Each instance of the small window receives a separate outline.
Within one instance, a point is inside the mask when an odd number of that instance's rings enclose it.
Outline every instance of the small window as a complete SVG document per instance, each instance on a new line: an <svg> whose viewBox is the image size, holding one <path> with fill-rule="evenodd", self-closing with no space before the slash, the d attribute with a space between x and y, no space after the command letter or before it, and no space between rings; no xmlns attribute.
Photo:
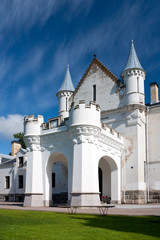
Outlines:
<svg viewBox="0 0 160 240"><path fill-rule="evenodd" d="M139 92L139 77L137 77L137 92Z"/></svg>
<svg viewBox="0 0 160 240"><path fill-rule="evenodd" d="M10 188L10 176L6 176L5 179L5 188L8 189Z"/></svg>
<svg viewBox="0 0 160 240"><path fill-rule="evenodd" d="M146 161L144 161L144 182L146 182L147 174L147 168Z"/></svg>
<svg viewBox="0 0 160 240"><path fill-rule="evenodd" d="M66 97L66 111L68 111L68 101Z"/></svg>
<svg viewBox="0 0 160 240"><path fill-rule="evenodd" d="M19 157L19 167L23 167L24 166L24 162L23 157Z"/></svg>
<svg viewBox="0 0 160 240"><path fill-rule="evenodd" d="M55 188L55 173L52 173L52 188Z"/></svg>
<svg viewBox="0 0 160 240"><path fill-rule="evenodd" d="M96 85L93 85L93 100L95 103L96 99Z"/></svg>
<svg viewBox="0 0 160 240"><path fill-rule="evenodd" d="M19 175L19 188L23 188L23 175Z"/></svg>

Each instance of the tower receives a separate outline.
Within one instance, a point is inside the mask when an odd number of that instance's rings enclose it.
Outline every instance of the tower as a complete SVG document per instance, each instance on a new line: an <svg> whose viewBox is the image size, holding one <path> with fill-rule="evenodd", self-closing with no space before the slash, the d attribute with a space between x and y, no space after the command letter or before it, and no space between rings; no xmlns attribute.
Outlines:
<svg viewBox="0 0 160 240"><path fill-rule="evenodd" d="M63 116L63 118L67 118L69 115L69 110L70 104L69 100L73 93L75 89L73 85L69 69L69 65L67 65L67 69L64 80L59 90L56 95L57 95L57 96L59 100L59 111L58 115L61 116Z"/></svg>
<svg viewBox="0 0 160 240"><path fill-rule="evenodd" d="M140 63L135 50L133 40L132 41L129 57L126 66L121 75L125 85L126 85L125 102L126 105L136 104L140 104L144 105L144 82L146 74Z"/></svg>
<svg viewBox="0 0 160 240"><path fill-rule="evenodd" d="M145 132L146 134L145 128L145 124L144 87L144 82L146 73L142 67L137 56L134 46L133 39L132 42L128 60L126 66L121 75L125 86L124 104L127 105L126 111L127 119L126 127L123 133L125 133L132 141L133 146L131 154L128 161L127 161L125 156L125 169L127 169L125 176L125 182L123 186L125 201L128 203L145 203L146 195L146 186L144 170L145 169L146 153L146 148L145 143L146 139Z"/></svg>

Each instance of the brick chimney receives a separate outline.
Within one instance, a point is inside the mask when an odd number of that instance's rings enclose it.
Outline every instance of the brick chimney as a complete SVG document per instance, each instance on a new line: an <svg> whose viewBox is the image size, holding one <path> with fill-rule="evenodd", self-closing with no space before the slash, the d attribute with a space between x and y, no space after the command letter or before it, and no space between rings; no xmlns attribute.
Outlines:
<svg viewBox="0 0 160 240"><path fill-rule="evenodd" d="M17 152L18 152L21 147L21 144L16 141L12 141L11 144L11 156L15 156Z"/></svg>
<svg viewBox="0 0 160 240"><path fill-rule="evenodd" d="M154 103L159 102L159 92L158 94L159 89L158 85L155 81L154 83L151 83L150 86L150 91L151 99L151 103Z"/></svg>

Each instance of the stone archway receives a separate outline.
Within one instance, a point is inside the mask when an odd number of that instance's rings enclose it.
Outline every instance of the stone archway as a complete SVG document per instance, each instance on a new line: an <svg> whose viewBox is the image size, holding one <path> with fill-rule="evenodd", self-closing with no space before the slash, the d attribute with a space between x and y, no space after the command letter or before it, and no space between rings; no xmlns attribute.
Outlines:
<svg viewBox="0 0 160 240"><path fill-rule="evenodd" d="M115 161L111 157L107 156L104 156L100 158L98 167L101 169L102 173L102 177L101 182L102 180L101 187L103 196L107 196L108 202L115 203L120 203L120 187L119 176L118 167ZM99 184L100 182L100 177L99 179Z"/></svg>
<svg viewBox="0 0 160 240"><path fill-rule="evenodd" d="M55 202L55 204L60 203L64 204L67 203L68 199L68 161L64 154L60 153L61 152L57 152L51 154L48 160L46 168L46 182L45 186L46 190L45 198L48 198L49 202L49 204L47 203L47 199L45 200L46 204L44 205L47 205L52 206Z"/></svg>

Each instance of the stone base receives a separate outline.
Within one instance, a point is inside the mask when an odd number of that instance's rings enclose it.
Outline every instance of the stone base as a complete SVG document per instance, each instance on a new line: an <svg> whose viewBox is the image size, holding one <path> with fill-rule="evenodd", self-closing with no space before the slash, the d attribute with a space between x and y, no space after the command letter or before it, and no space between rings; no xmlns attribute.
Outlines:
<svg viewBox="0 0 160 240"><path fill-rule="evenodd" d="M149 203L160 203L160 190L150 190L149 195Z"/></svg>
<svg viewBox="0 0 160 240"><path fill-rule="evenodd" d="M53 201L51 200L44 200L43 203L45 207L52 207L53 205Z"/></svg>
<svg viewBox="0 0 160 240"><path fill-rule="evenodd" d="M101 205L99 194L99 192L97 193L93 192L95 193L84 193L72 192L71 195L71 200L70 204L73 206L96 206Z"/></svg>
<svg viewBox="0 0 160 240"><path fill-rule="evenodd" d="M16 195L14 194L0 194L0 202L12 202L16 201Z"/></svg>
<svg viewBox="0 0 160 240"><path fill-rule="evenodd" d="M110 203L113 204L121 204L121 201L119 200L111 200Z"/></svg>
<svg viewBox="0 0 160 240"><path fill-rule="evenodd" d="M125 201L124 198L124 192L122 192L122 203L131 204L145 204L147 202L146 199L146 191L136 190L134 191L125 191Z"/></svg>
<svg viewBox="0 0 160 240"><path fill-rule="evenodd" d="M40 207L44 206L43 199L43 194L25 194L24 205L24 207Z"/></svg>
<svg viewBox="0 0 160 240"><path fill-rule="evenodd" d="M53 205L54 204L63 204L63 205L67 204L68 198L68 192L62 192L58 194L52 194Z"/></svg>

